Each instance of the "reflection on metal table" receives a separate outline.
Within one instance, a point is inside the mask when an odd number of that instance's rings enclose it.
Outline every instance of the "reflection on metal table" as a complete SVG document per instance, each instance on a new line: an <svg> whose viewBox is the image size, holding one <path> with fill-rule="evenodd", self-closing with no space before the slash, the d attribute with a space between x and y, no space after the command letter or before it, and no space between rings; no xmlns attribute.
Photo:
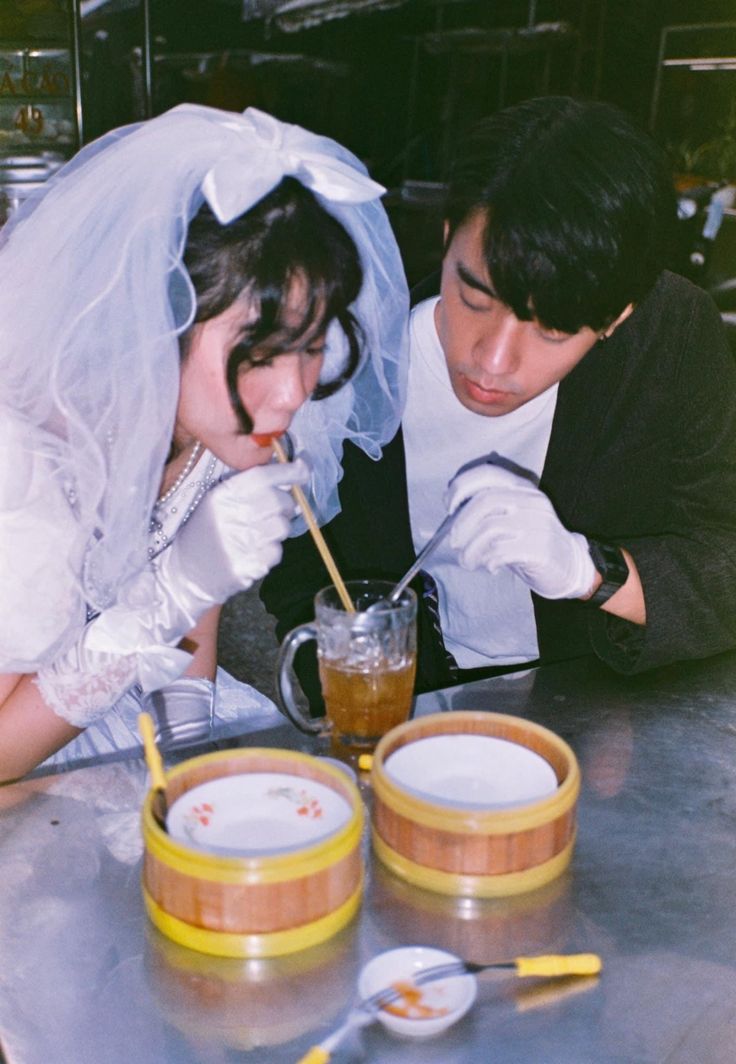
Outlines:
<svg viewBox="0 0 736 1064"><path fill-rule="evenodd" d="M138 814L149 780L142 759L132 757L0 787L0 1044L9 1064L195 1064L293 1062L341 1022L351 1007L359 968L374 954L401 944L435 945L477 962L501 961L524 953L599 952L605 967L599 980L521 981L508 974L481 976L476 1004L455 1027L428 1041L401 1041L376 1024L359 1031L335 1052L334 1061L446 1064L607 1064L732 1064L736 1056L736 659L735 653L630 678L618 677L587 658L418 697L415 713L461 709L493 710L528 718L549 727L574 747L584 779L578 810L578 838L571 866L562 877L535 892L497 900L452 899L413 888L385 870L367 850L368 885L359 917L324 945L277 959L240 961L196 954L159 935L145 917L140 885L142 848ZM286 725L224 742L229 745L278 746L314 751L313 741Z"/></svg>

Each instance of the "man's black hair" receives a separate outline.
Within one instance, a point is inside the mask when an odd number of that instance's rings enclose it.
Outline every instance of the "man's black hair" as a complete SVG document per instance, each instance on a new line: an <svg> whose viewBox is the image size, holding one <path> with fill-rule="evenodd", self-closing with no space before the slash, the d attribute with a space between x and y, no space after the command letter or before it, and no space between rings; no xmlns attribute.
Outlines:
<svg viewBox="0 0 736 1064"><path fill-rule="evenodd" d="M628 304L642 300L668 262L676 215L673 179L659 147L622 112L608 104L552 96L530 100L501 111L477 123L461 141L450 177L446 207L449 241L457 228L479 209L487 215L484 250L492 288L522 321L536 318L546 327L574 334L584 325L599 331L615 320Z"/></svg>

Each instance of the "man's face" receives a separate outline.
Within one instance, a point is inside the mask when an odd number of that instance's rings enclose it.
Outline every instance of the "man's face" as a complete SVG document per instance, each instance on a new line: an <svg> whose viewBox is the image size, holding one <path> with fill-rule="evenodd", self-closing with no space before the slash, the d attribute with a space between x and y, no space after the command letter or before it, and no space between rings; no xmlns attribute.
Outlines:
<svg viewBox="0 0 736 1064"><path fill-rule="evenodd" d="M483 416L496 417L517 409L565 377L585 355L599 338L599 334L586 326L573 335L546 329L535 320L521 321L495 296L492 281L488 275L483 253L485 213L478 212L456 230L443 260L440 296L435 312L435 323L444 352L453 389L458 399L468 409Z"/></svg>

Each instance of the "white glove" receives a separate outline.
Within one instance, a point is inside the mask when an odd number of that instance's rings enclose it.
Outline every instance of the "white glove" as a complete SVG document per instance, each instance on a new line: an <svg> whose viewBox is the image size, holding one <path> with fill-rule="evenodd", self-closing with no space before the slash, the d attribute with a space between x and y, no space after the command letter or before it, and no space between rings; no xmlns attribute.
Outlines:
<svg viewBox="0 0 736 1064"><path fill-rule="evenodd" d="M460 565L467 569L485 568L492 574L506 566L539 595L548 599L581 598L591 592L597 572L589 553L586 536L565 529L546 495L526 479L500 466L485 464L476 466L457 476L449 485L446 500L449 512L454 512L464 500L468 500L451 526L448 543L458 551Z"/></svg>
<svg viewBox="0 0 736 1064"><path fill-rule="evenodd" d="M91 620L75 645L37 674L38 685L51 709L75 726L84 727L103 714L129 686L136 682L148 693L177 678L186 669L191 655L174 647L208 609L251 585L279 562L295 506L287 488L294 483L305 483L310 473L301 458L293 463L256 467L233 476L210 490L168 548L125 586L120 602Z"/></svg>
<svg viewBox="0 0 736 1064"><path fill-rule="evenodd" d="M256 467L231 477L208 492L172 544L154 560L158 590L149 627L157 642L177 642L212 605L224 602L233 594L249 587L278 563L282 553L282 542L287 536L296 507L288 488L294 484L305 484L310 471L302 458L284 465L274 464ZM136 588L124 597L135 604ZM104 615L112 615L119 607L115 606ZM152 605L149 594L144 604Z"/></svg>

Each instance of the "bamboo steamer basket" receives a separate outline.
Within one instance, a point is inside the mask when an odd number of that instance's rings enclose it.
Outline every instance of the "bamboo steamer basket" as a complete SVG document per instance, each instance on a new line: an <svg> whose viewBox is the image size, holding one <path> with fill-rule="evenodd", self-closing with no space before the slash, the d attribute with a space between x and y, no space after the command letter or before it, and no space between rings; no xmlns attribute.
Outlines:
<svg viewBox="0 0 736 1064"><path fill-rule="evenodd" d="M418 887L444 894L480 898L503 897L542 887L560 875L570 862L575 841L577 801L580 787L580 771L573 750L553 732L535 723L505 714L469 711L456 711L425 716L394 728L380 742L374 754L371 776L373 792L372 843L377 856L394 874ZM406 744L436 735L475 734L503 739L520 744L540 755L550 764L559 783L553 796L505 809L478 810L432 802L409 792L385 773L388 757Z"/></svg>
<svg viewBox="0 0 736 1064"><path fill-rule="evenodd" d="M167 798L169 805L193 787L220 777L249 773L287 773L299 779L317 781L343 796L351 807L348 822L326 838L282 854L242 857L214 854L175 840L157 825L152 814L153 789L145 798L142 814L144 856L142 884L145 907L153 924L167 937L194 950L219 956L246 958L279 956L322 943L346 926L360 907L364 878L361 842L364 816L358 787L340 770L308 755L281 749L255 748L214 752L185 761L167 772Z"/></svg>

